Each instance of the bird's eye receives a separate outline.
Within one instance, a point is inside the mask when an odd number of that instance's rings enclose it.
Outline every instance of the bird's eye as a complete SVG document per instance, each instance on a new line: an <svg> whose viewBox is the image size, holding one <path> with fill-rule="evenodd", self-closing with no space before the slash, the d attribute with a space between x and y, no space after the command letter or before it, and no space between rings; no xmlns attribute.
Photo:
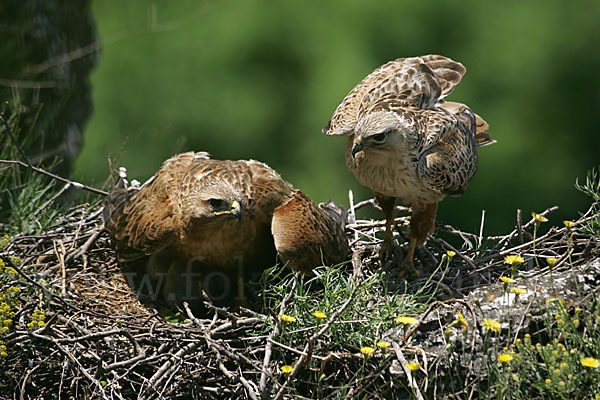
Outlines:
<svg viewBox="0 0 600 400"><path fill-rule="evenodd" d="M375 135L371 136L371 141L377 144L381 144L382 143L386 140L387 136L387 132L382 132Z"/></svg>
<svg viewBox="0 0 600 400"><path fill-rule="evenodd" d="M209 198L208 203L213 210L215 211L224 210L228 208L229 207L228 203L224 200L220 199L210 199Z"/></svg>

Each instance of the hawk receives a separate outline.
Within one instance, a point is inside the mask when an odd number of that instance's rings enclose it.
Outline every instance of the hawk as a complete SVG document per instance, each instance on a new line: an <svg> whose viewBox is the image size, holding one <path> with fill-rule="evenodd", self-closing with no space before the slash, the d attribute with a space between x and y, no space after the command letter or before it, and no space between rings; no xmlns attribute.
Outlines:
<svg viewBox="0 0 600 400"><path fill-rule="evenodd" d="M200 288L204 290L217 305L226 305L245 300L244 288L251 273L259 274L267 267L274 265L277 257L292 270L308 274L318 265L343 262L347 255L348 245L344 231L345 211L331 202L318 205L301 192L282 179L278 173L263 163L252 160L214 160L205 152L187 152L167 160L155 175L139 188L125 188L122 179L105 200L103 215L106 229L112 237L119 264L133 290L156 301L159 296L171 306L185 301L201 306Z"/></svg>
<svg viewBox="0 0 600 400"><path fill-rule="evenodd" d="M476 171L478 162L477 147L495 143L486 132L488 124L465 104L443 101L460 81L466 70L462 64L440 55L427 55L422 57L400 58L383 65L363 79L343 100L322 132L331 136L346 136L346 163L359 182L372 190L386 218L386 229L382 249L384 254L393 251L392 236L396 198L411 207L412 213L409 230L410 244L403 262L403 272L418 273L413 264L415 246L425 244L428 234L433 231L438 202L448 195L461 196Z"/></svg>

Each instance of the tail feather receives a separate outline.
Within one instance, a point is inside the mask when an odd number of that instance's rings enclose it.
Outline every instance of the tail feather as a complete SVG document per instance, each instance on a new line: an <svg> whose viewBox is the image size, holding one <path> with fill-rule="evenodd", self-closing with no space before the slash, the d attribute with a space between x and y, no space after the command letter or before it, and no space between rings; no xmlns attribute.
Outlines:
<svg viewBox="0 0 600 400"><path fill-rule="evenodd" d="M489 126L485 120L480 116L472 111L469 107L461 103L448 101L445 101L438 104L437 106L458 116L468 114L468 118L463 118L464 121L470 121L471 129L475 131L475 143L477 147L481 147L490 145L496 143L496 140L492 139L487 130ZM474 127L472 123L474 117Z"/></svg>

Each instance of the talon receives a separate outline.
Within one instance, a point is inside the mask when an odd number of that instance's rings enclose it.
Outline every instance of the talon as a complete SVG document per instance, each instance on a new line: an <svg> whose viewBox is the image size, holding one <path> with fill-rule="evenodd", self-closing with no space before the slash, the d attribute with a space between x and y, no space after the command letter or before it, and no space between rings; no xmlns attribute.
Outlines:
<svg viewBox="0 0 600 400"><path fill-rule="evenodd" d="M401 271L401 275L406 274L415 276L419 276L420 272L414 266L414 254L417 242L417 238L413 238L410 240L408 252L403 261Z"/></svg>
<svg viewBox="0 0 600 400"><path fill-rule="evenodd" d="M415 268L412 258L408 258L408 255L404 260L402 264L402 268L400 274L403 275L415 276L417 277L421 275L421 272Z"/></svg>

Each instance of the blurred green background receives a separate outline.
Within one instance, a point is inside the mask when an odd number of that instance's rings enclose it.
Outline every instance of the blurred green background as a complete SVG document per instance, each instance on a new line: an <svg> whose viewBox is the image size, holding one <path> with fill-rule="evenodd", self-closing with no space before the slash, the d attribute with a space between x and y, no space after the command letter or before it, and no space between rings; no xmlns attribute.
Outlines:
<svg viewBox="0 0 600 400"><path fill-rule="evenodd" d="M488 121L496 145L480 149L480 168L463 197L445 199L440 205L438 219L469 231L478 232L482 208L487 210L485 234L504 233L514 225L517 207L527 215L558 204L561 210L550 217L552 225L576 216L588 206L590 200L573 188L575 179L600 162L600 139L595 122L600 110L600 1L525 1L403 1L325 0L203 1L96 0L92 2L103 47L92 80L94 112L84 136L84 145L74 171L75 179L100 186L109 174L109 157L114 167L127 166L130 178L145 180L169 157L178 152L203 149L219 159L258 159L279 171L283 177L317 201L331 199L348 206L348 190L353 189L356 201L372 197L369 190L359 185L344 163L344 139L327 137L320 132L343 97L366 75L383 63L396 58L436 53L451 57L467 66L467 75L448 99L464 102ZM378 213L365 211L362 216L382 218Z"/></svg>

